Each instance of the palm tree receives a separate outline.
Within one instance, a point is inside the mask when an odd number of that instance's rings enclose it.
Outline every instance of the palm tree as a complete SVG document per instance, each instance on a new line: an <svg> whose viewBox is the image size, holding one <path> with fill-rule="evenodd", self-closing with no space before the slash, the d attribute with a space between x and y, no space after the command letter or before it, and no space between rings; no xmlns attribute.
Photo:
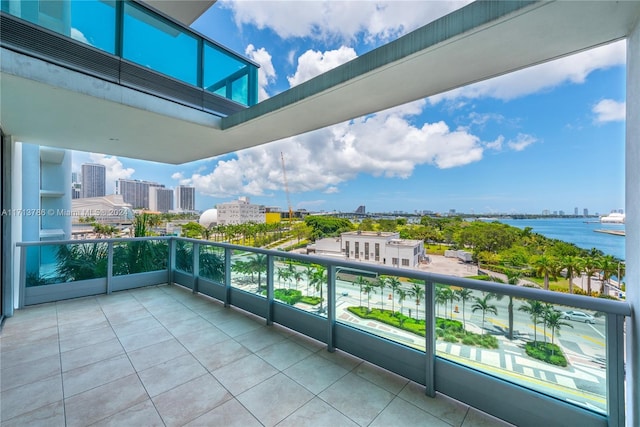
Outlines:
<svg viewBox="0 0 640 427"><path fill-rule="evenodd" d="M323 301L323 288L326 283L328 279L328 275L326 267L320 265L316 265L314 269L314 273L313 273L311 278L311 282L315 287L317 292L319 290L320 298L320 306L319 311L320 313L324 312L322 303Z"/></svg>
<svg viewBox="0 0 640 427"><path fill-rule="evenodd" d="M542 303L543 307L542 320L543 327L544 341L546 344L546 334L547 322L547 318L550 312L554 310L553 306L549 303Z"/></svg>
<svg viewBox="0 0 640 427"><path fill-rule="evenodd" d="M296 283L296 290L299 286L299 282L303 279L303 273L297 269L296 268L291 276L291 277Z"/></svg>
<svg viewBox="0 0 640 427"><path fill-rule="evenodd" d="M538 320L544 313L544 308L543 304L539 301L535 300L527 300L526 304L519 307L519 311L525 312L525 313L529 314L532 319L533 323L534 333L534 344L537 343L537 331L536 326L539 322Z"/></svg>
<svg viewBox="0 0 640 427"><path fill-rule="evenodd" d="M359 287L359 306L362 307L362 295L363 287L369 282L362 276L358 276L357 280L353 283Z"/></svg>
<svg viewBox="0 0 640 427"><path fill-rule="evenodd" d="M489 300L493 298L493 294L486 294L483 298L475 297L475 302L472 306L472 310L474 313L479 310L482 311L482 324L483 336L484 334L484 329L485 317L487 312L496 315L498 314L496 306L489 303Z"/></svg>
<svg viewBox="0 0 640 427"><path fill-rule="evenodd" d="M443 301L445 309L445 313L444 317L446 318L448 313L449 313L449 317L451 317L450 312L448 309L448 304L451 300L453 294L453 290L448 287L443 287L440 292L442 301Z"/></svg>
<svg viewBox="0 0 640 427"><path fill-rule="evenodd" d="M547 326L551 329L551 343L554 344L554 338L556 331L558 336L560 335L560 330L562 326L567 326L573 328L571 324L563 321L562 312L555 310L549 310L546 314L545 318L545 322ZM552 346L552 356L554 353L554 349Z"/></svg>
<svg viewBox="0 0 640 427"><path fill-rule="evenodd" d="M568 255L560 258L560 267L566 270L566 275L569 281L569 293L573 295L573 278L577 276L581 271L581 266L582 259L576 256Z"/></svg>
<svg viewBox="0 0 640 427"><path fill-rule="evenodd" d="M459 299L462 303L462 312L463 324L463 328L466 329L465 316L465 301L470 300L472 296L472 292L470 289L466 288L460 288L455 291L457 295L458 301Z"/></svg>
<svg viewBox="0 0 640 427"><path fill-rule="evenodd" d="M384 291L387 286L387 282L386 278L382 277L379 277L376 281L376 286L380 289L381 305L381 310L383 309L384 299Z"/></svg>
<svg viewBox="0 0 640 427"><path fill-rule="evenodd" d="M396 292L398 296L398 300L401 306L400 311L401 315L403 312L403 307L404 309L403 303L405 300L407 296L407 292L406 290L402 288L398 288L396 291Z"/></svg>
<svg viewBox="0 0 640 427"><path fill-rule="evenodd" d="M587 294L591 297L591 279L593 275L597 273L600 269L598 263L598 259L595 257L589 257L582 260L581 269L587 276Z"/></svg>
<svg viewBox="0 0 640 427"><path fill-rule="evenodd" d="M513 296L509 295L508 311L509 321L509 326L508 339L513 341L513 325L514 321L513 306ZM515 286L517 285L522 274L520 271L512 270L507 270L506 272L507 280L507 284Z"/></svg>
<svg viewBox="0 0 640 427"><path fill-rule="evenodd" d="M533 258L532 263L532 267L534 268L537 275L544 277L544 289L549 291L549 278L550 276L555 278L557 274L557 264L554 258L546 255L540 255Z"/></svg>
<svg viewBox="0 0 640 427"><path fill-rule="evenodd" d="M283 268L278 268L277 273L278 281L282 287L282 281L287 279L289 274L288 270L287 270Z"/></svg>
<svg viewBox="0 0 640 427"><path fill-rule="evenodd" d="M450 288L448 288L449 292L446 293L448 300L450 304L450 308L449 315L450 313L450 318L453 318L453 309L454 301L458 301L458 296L456 292Z"/></svg>
<svg viewBox="0 0 640 427"><path fill-rule="evenodd" d="M367 280L366 283L363 288L364 291L367 296L367 312L370 312L370 301L371 293L375 293L375 286Z"/></svg>
<svg viewBox="0 0 640 427"><path fill-rule="evenodd" d="M605 294L605 285L609 283L610 278L617 273L618 261L616 258L611 255L605 255L598 260L598 264L601 272L602 278L601 276L602 282L601 287L600 294Z"/></svg>
<svg viewBox="0 0 640 427"><path fill-rule="evenodd" d="M257 273L258 275L258 288L257 292L260 293L261 291L261 276L263 272L266 272L267 268L266 260L267 262L267 256L263 254L255 254L248 262L248 270L252 273L250 274Z"/></svg>
<svg viewBox="0 0 640 427"><path fill-rule="evenodd" d="M401 283L398 278L394 276L395 277L390 277L387 279L389 288L392 290L392 313L395 313L395 296L398 292L399 288L400 290Z"/></svg>
<svg viewBox="0 0 640 427"><path fill-rule="evenodd" d="M413 285L412 283L412 287L409 292L409 293L414 299L415 297L416 307L416 320L418 320L419 316L419 309L420 301L424 298L425 292L424 285L415 283Z"/></svg>
<svg viewBox="0 0 640 427"><path fill-rule="evenodd" d="M436 285L435 294L436 315L438 318L438 308L440 304L441 304L445 305L445 311L446 313L446 304L448 300L448 299L446 295L445 289L448 289L443 285Z"/></svg>

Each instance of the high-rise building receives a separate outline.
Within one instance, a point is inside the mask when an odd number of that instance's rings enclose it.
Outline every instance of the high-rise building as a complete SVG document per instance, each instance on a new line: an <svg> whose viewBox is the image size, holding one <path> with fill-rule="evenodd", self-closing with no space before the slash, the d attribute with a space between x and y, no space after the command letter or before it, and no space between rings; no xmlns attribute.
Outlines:
<svg viewBox="0 0 640 427"><path fill-rule="evenodd" d="M195 211L195 187L190 186L186 186L180 185L175 189L175 193L176 201L175 206L176 210L183 211Z"/></svg>
<svg viewBox="0 0 640 427"><path fill-rule="evenodd" d="M366 214L366 207L364 205L361 205L356 209L355 213L358 214L362 214L362 215Z"/></svg>
<svg viewBox="0 0 640 427"><path fill-rule="evenodd" d="M585 217L589 216L589 212L587 208L584 208L583 211L583 216Z"/></svg>
<svg viewBox="0 0 640 427"><path fill-rule="evenodd" d="M106 190L106 169L104 165L98 164L82 164L82 197L100 197L105 196Z"/></svg>
<svg viewBox="0 0 640 427"><path fill-rule="evenodd" d="M574 215L577 216L579 211L578 207L575 207L574 210Z"/></svg>
<svg viewBox="0 0 640 427"><path fill-rule="evenodd" d="M156 182L145 181L125 179L118 179L116 183L116 194L122 195L125 203L131 204L134 209L150 209L149 198L150 190L151 188L160 187L164 188L164 185Z"/></svg>
<svg viewBox="0 0 640 427"><path fill-rule="evenodd" d="M173 210L174 194L174 190L161 187L149 187L149 209L152 211L162 212L165 213Z"/></svg>

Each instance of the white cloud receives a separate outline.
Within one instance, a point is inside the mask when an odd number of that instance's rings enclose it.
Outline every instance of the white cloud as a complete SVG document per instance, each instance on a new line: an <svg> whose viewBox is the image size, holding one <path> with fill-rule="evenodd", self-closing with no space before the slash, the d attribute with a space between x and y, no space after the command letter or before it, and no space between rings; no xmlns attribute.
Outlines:
<svg viewBox="0 0 640 427"><path fill-rule="evenodd" d="M369 42L382 42L390 40L428 23L461 7L469 1L330 1L290 1L283 7L274 6L274 2L262 1L246 1L224 0L219 4L232 10L237 25L250 24L260 29L269 28L284 39L292 37L306 37L322 40L350 41L359 36Z"/></svg>
<svg viewBox="0 0 640 427"><path fill-rule="evenodd" d="M309 50L302 54L298 59L298 65L295 74L287 77L291 87L295 86L351 60L357 57L355 50L349 47L341 46L339 49L322 52L313 50Z"/></svg>
<svg viewBox="0 0 640 427"><path fill-rule="evenodd" d="M500 99L506 101L539 92L546 91L563 84L570 83L579 84L584 83L588 75L596 70L624 64L626 59L625 41L621 41L528 68L470 85L441 94L430 97L429 101L433 104L443 101L458 102L460 98L470 99L488 97Z"/></svg>
<svg viewBox="0 0 640 427"><path fill-rule="evenodd" d="M216 197L227 197L239 195L263 195L283 190L284 186L280 153L284 153L288 186L292 193L311 191L323 191L330 194L339 191L339 184L352 179L361 174L394 178L409 178L417 165L430 165L443 169L461 166L481 160L485 149L492 144L483 142L476 136L462 129L451 130L445 122L426 123L420 127L413 126L406 118L407 113L415 114L425 102L421 101L355 120L343 123L298 136L238 152L236 158L218 161L209 173L193 174L188 180L199 192Z"/></svg>
<svg viewBox="0 0 640 427"><path fill-rule="evenodd" d="M615 121L624 121L626 117L626 102L620 102L610 99L603 99L592 108L593 113L596 115L594 119L596 123L603 123Z"/></svg>
<svg viewBox="0 0 640 427"><path fill-rule="evenodd" d="M501 151L503 146L504 141L504 137L501 135L494 141L486 143L485 146L488 149L496 150L497 151Z"/></svg>
<svg viewBox="0 0 640 427"><path fill-rule="evenodd" d="M119 179L130 179L136 169L131 168L124 168L122 162L115 156L108 156L103 154L91 153L89 155L91 162L104 165L106 170L106 194L113 194L115 191L115 182Z"/></svg>
<svg viewBox="0 0 640 427"><path fill-rule="evenodd" d="M75 40L79 41L83 43L91 45L91 44L86 37L81 31L76 28L72 27L70 33L70 37Z"/></svg>
<svg viewBox="0 0 640 427"><path fill-rule="evenodd" d="M515 139L507 142L507 146L511 149L515 151L523 151L527 147L532 144L538 141L534 136L520 133Z"/></svg>
<svg viewBox="0 0 640 427"><path fill-rule="evenodd" d="M258 70L258 100L261 101L269 98L266 88L269 84L275 81L277 76L272 61L272 57L265 48L256 49L253 44L249 44L245 50L245 54L251 59L259 64L261 66Z"/></svg>

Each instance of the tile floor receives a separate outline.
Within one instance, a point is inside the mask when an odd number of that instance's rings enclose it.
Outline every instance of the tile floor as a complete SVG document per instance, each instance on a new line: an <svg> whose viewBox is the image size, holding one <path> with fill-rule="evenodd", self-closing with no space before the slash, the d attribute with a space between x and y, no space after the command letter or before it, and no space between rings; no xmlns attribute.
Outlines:
<svg viewBox="0 0 640 427"><path fill-rule="evenodd" d="M342 352L329 353L323 344L276 325L266 326L265 321L179 287L166 285L35 306L17 311L13 317L6 320L0 336L0 410L1 426L244 426L464 426L505 426L501 421L442 395L432 398L425 397L423 387Z"/></svg>

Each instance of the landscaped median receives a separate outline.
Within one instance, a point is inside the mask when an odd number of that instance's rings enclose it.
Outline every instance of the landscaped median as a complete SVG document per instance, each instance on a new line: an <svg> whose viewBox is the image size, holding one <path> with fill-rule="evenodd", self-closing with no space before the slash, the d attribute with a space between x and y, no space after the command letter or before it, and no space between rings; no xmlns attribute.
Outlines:
<svg viewBox="0 0 640 427"><path fill-rule="evenodd" d="M436 317L436 336L444 341L476 346L487 348L498 348L498 340L492 335L482 335L464 330L462 323L456 320L447 319ZM348 307L348 311L361 318L378 321L423 337L425 336L425 320L411 318L400 313L382 309L362 307Z"/></svg>

